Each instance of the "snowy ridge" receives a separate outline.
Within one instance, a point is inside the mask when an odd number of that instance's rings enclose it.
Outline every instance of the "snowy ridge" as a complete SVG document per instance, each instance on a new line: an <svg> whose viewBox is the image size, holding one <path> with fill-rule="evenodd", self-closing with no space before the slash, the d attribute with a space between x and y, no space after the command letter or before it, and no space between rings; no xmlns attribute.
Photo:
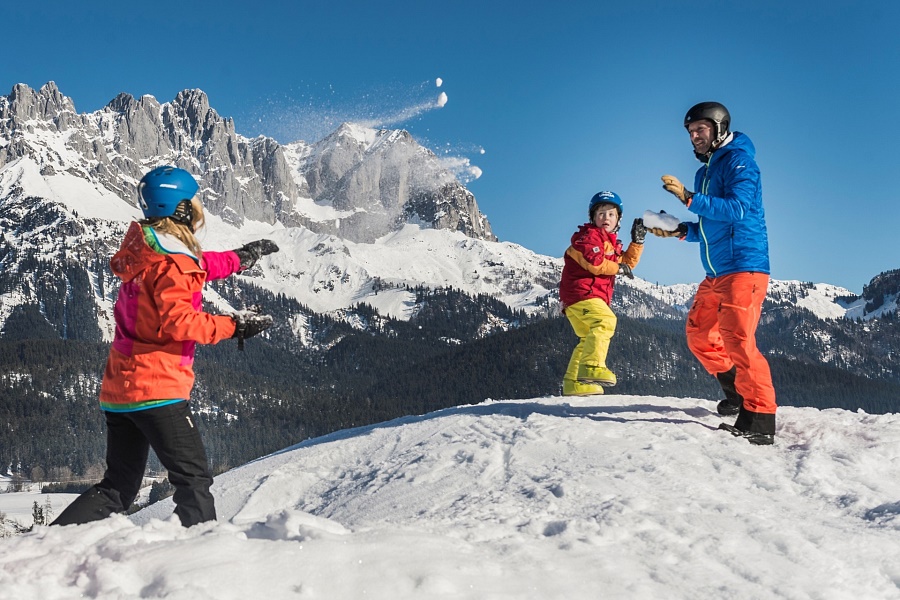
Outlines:
<svg viewBox="0 0 900 600"><path fill-rule="evenodd" d="M421 285L432 288L453 286L473 294L487 294L497 297L509 305L533 312L541 309L536 303L552 293L562 262L538 255L516 244L476 240L458 232L420 228L409 225L370 244L353 242L329 235L316 234L303 227L283 228L248 221L238 230L212 216L202 240L215 240L215 249L234 248L259 237L270 237L281 247L280 251L263 259L259 267L247 276L258 286L292 297L317 312L332 312L361 303L371 304L383 314L402 319L409 319L412 295L405 287Z"/></svg>
<svg viewBox="0 0 900 600"><path fill-rule="evenodd" d="M209 250L231 249L258 237L272 237L283 250L263 260L261 269L250 275L257 285L294 298L317 312L335 311L365 301L384 314L403 319L410 317L410 295L404 286L455 287L473 294L489 294L514 307L533 313L547 310L547 296L554 297L563 259L539 255L515 243L474 239L459 232L407 225L371 243L357 243L331 235L314 233L303 226L290 227L245 219L239 228L212 214L207 214L207 229L200 234L201 243ZM101 219L86 235L103 238L113 247L127 222L140 217L138 209L110 193L67 171L41 176L37 163L24 157L0 168L0 190L7 203L12 196L42 197L61 207L74 220L82 218ZM826 319L861 314L862 299L846 306L840 298L854 295L849 290L826 284L811 285L795 281L772 281L769 293L770 299L795 303ZM697 284L655 285L641 279L618 278L617 286L631 286L683 311L687 309ZM310 200L304 205L321 219L340 218L341 212ZM8 231L6 241L16 244L27 242ZM896 304L896 300L876 313L861 316L872 319ZM73 241L54 244L60 249Z"/></svg>
<svg viewBox="0 0 900 600"><path fill-rule="evenodd" d="M857 297L851 291L841 287L823 283L813 284L804 282L786 280L788 281L771 281L768 293L770 300L777 302L782 301L805 308L820 318L825 319L837 319L846 317L851 306L855 306L860 301L856 300L853 304L848 303L845 299Z"/></svg>
<svg viewBox="0 0 900 600"><path fill-rule="evenodd" d="M847 305L844 316L847 318L859 318L865 320L869 320L882 317L888 313L900 314L900 294L895 293L887 296L883 304L871 312L866 312L866 302L865 298L861 298Z"/></svg>
<svg viewBox="0 0 900 600"><path fill-rule="evenodd" d="M895 559L900 520L900 416L783 407L775 447L756 447L716 429L721 420L710 401L692 399L606 395L569 402L559 397L494 401L343 431L303 443L218 476L213 487L220 520L184 531L171 516L171 499L132 515L66 528L39 527L34 533L4 541L0 561L0 598L29 597L56 598L239 598L265 593L269 598L514 598L518 599L669 598L900 598L900 567Z"/></svg>
<svg viewBox="0 0 900 600"><path fill-rule="evenodd" d="M362 301L395 318L409 318L412 308L406 287L454 287L472 294L488 294L529 313L553 314L562 259L536 254L516 244L497 242L472 196L428 149L418 145L405 130L374 130L349 122L315 145L299 142L281 146L265 136L250 140L235 133L233 121L218 117L201 90L183 90L172 102L160 104L151 95L135 99L123 93L98 112L80 115L51 81L37 91L20 84L9 97L0 96L0 111L7 119L0 128L0 218L16 203L23 212L54 205L86 233L61 240L14 228L3 232L3 241L17 249L55 248L56 256L74 258L65 249L68 245L117 247L124 224L140 215L132 200L137 179L148 165L174 161L203 174L201 191L210 225L202 240L211 251L233 248L261 236L274 237L283 251L263 261L262 267L247 275L259 285L294 298L317 312L339 311ZM826 320L845 317L871 319L897 308L896 294L868 314L865 301L847 290L830 285L772 281L768 299L780 305L799 305ZM688 308L697 284L658 286L642 280L618 279L620 290L630 286L681 312ZM643 319L654 313L639 296L626 308L626 314ZM28 294L9 295L0 317L7 317L15 303L30 302ZM109 298L97 297L98 312L106 315ZM433 190L426 197L412 193L416 185ZM235 163L227 157L233 144L238 147ZM84 260L84 252L75 252L75 260ZM4 270L15 271L15 265L4 264Z"/></svg>

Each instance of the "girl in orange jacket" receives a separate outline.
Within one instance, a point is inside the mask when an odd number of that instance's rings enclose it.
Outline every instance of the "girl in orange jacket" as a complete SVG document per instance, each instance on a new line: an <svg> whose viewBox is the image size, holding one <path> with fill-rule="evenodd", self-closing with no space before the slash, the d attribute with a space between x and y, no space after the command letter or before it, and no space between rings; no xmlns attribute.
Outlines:
<svg viewBox="0 0 900 600"><path fill-rule="evenodd" d="M120 248L111 261L112 272L122 280L114 310L115 334L101 384L100 404L105 413L107 428L107 468L102 481L83 493L52 524L66 525L88 522L127 510L140 490L149 450L152 446L175 489L175 511L184 527L216 518L214 503L210 490L212 478L203 444L187 403L194 381L193 363L195 344L214 344L231 337L248 338L271 326L272 318L265 315L213 315L202 311L202 288L207 280L220 279L251 267L262 256L278 250L273 242L261 239L229 252L203 252L194 234L203 224L203 207L195 195L199 187L190 172L164 165L145 174L139 185L139 198L145 219L131 224Z"/></svg>

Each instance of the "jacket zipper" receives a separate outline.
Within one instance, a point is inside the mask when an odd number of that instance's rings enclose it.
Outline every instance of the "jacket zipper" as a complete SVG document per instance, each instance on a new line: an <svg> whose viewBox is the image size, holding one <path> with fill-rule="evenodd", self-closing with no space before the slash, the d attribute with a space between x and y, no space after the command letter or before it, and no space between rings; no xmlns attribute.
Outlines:
<svg viewBox="0 0 900 600"><path fill-rule="evenodd" d="M712 264L709 252L709 244L703 226L703 217L699 216L699 228L702 239L703 237L707 264L714 277L718 274L717 273ZM706 164L706 171L701 186L701 193L708 196L709 178L709 173L712 156L711 154Z"/></svg>

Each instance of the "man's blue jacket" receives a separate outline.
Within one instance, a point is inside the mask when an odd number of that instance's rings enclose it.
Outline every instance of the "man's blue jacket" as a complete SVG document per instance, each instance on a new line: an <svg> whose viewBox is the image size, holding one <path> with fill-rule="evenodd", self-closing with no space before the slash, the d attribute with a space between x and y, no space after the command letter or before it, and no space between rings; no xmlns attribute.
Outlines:
<svg viewBox="0 0 900 600"><path fill-rule="evenodd" d="M767 232L762 199L760 172L755 160L755 148L749 137L736 131L731 141L715 151L706 164L696 172L694 186L695 191L688 210L699 216L699 221L686 223L688 228L685 240L700 243L701 260L708 276L715 277L738 272L755 272L770 273Z"/></svg>

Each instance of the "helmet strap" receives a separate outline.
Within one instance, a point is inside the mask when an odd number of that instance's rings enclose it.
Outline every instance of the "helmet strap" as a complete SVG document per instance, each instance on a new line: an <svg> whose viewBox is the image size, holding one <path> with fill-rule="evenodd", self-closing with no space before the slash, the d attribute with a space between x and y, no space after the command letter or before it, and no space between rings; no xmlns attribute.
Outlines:
<svg viewBox="0 0 900 600"><path fill-rule="evenodd" d="M717 137L711 145L711 150L713 151L717 150L724 145L731 141L732 137L732 133L726 130L726 131L717 133ZM717 125L717 129L721 127L721 125Z"/></svg>
<svg viewBox="0 0 900 600"><path fill-rule="evenodd" d="M193 208L190 199L185 199L178 203L175 212L169 217L178 223L186 226L193 234Z"/></svg>

